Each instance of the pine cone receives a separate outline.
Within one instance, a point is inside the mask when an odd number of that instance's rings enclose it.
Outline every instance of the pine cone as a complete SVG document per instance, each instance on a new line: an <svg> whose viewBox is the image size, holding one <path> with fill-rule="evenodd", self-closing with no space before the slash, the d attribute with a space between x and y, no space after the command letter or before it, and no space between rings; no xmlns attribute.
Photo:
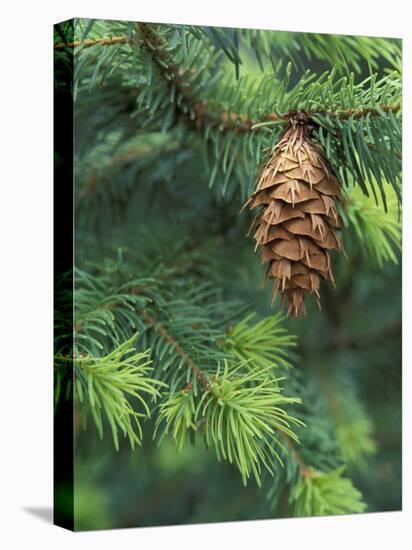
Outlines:
<svg viewBox="0 0 412 550"><path fill-rule="evenodd" d="M304 300L306 291L315 295L320 308L320 297L319 292L320 278L334 282L329 253L331 249L342 250L339 236L340 220L335 203L340 197L340 185L327 161L309 140L312 129L308 116L304 113L297 113L290 118L288 127L275 147L273 156L264 167L259 179L256 190L246 203L250 208L263 207L252 223L251 231L256 228L254 236L256 247L262 247L262 263L268 262L266 278L273 279L273 299L279 292L283 302L287 301L287 315L298 315L305 312Z"/></svg>

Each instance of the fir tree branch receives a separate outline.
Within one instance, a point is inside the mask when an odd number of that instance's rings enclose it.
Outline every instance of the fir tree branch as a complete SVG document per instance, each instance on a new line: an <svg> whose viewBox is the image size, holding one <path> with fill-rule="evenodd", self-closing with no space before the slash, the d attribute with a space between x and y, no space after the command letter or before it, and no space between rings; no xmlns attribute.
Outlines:
<svg viewBox="0 0 412 550"><path fill-rule="evenodd" d="M366 510L366 504L363 502L361 493L354 487L350 479L341 477L346 467L342 466L331 472L325 473L312 471L309 476L299 479L298 483L294 486L290 496L290 500L293 506L295 516L300 517L320 516L324 515L337 514L360 513Z"/></svg>
<svg viewBox="0 0 412 550"><path fill-rule="evenodd" d="M356 84L353 74L336 79L336 70L319 75L307 70L294 86L288 85L292 69L289 64L283 77L280 63L271 73L249 83L245 77L234 83L231 78L217 78L222 71L218 60L205 51L202 57L202 65L197 63L203 41L193 38L189 43L172 27L136 22L135 46L132 52L123 50L121 45L116 48L119 60L116 67L121 63L130 67L130 81L121 88L127 91L127 111L135 118L139 117L139 128L162 132L172 128L182 132L179 121L197 132L205 145L203 152L209 177L209 187L221 180L221 193L226 195L235 180L240 184L242 197L250 194L256 175L256 168L261 162L261 152L273 145L279 136L281 128L296 111L306 112L315 126L314 139L321 143L327 157L342 183L347 186L351 174L364 193L369 195L369 186L376 198L375 186L379 188L385 209L387 209L383 178L392 185L400 200L400 162L399 158L401 93L400 74L396 71L378 79L378 74L372 74L362 82ZM98 55L93 49L93 55L78 66L94 68L92 72L86 72L83 82L91 88L100 82L100 93L105 96L103 83L113 64L113 56Z"/></svg>
<svg viewBox="0 0 412 550"><path fill-rule="evenodd" d="M116 37L109 38L87 39L64 43L65 42L59 42L54 45L54 49L76 48L81 47L86 48L91 47L96 45L103 46L109 46L123 44L134 44L134 39L126 36L118 36Z"/></svg>
<svg viewBox="0 0 412 550"><path fill-rule="evenodd" d="M226 111L216 112L209 109L207 100L198 98L191 88L187 75L174 60L167 50L167 43L163 37L158 34L151 24L143 23L137 23L143 48L149 53L156 64L160 75L169 85L174 84L183 99L182 105L175 105L179 115L183 117L190 126L201 127L208 125L222 130L243 133L260 130L265 123L287 122L289 113L280 114L275 112L267 113L260 119L252 119L245 114ZM383 103L375 107L330 110L313 109L305 110L310 117L319 116L337 118L341 120L347 120L352 117L358 119L369 115L376 116L386 113L396 113L402 108L399 102L393 103ZM60 42L54 45L55 49L83 47L87 48L95 45L106 46L125 44L135 45L136 39L124 36L110 38L90 39L68 43ZM195 113L195 118L190 117L190 112ZM188 108L184 110L183 105Z"/></svg>
<svg viewBox="0 0 412 550"><path fill-rule="evenodd" d="M110 425L116 450L119 450L119 443L118 432L128 437L132 448L137 444L141 444L143 434L140 420L151 416L151 412L147 402L149 398L155 399L161 396L159 388L167 385L148 376L153 369L149 357L150 349L143 352L136 351L134 345L138 337L137 333L103 356L95 356L83 353L79 354L56 354L55 359L57 393L60 393L62 380L68 373L74 386L74 393L78 402L81 419L84 427L86 427L88 414L92 416L100 437L103 438L103 432L104 428L103 417L105 417Z"/></svg>
<svg viewBox="0 0 412 550"><path fill-rule="evenodd" d="M165 49L167 45L151 25L144 23L137 23L144 46L156 63L160 73L167 82L173 82L184 99L187 105L196 115L195 125L200 126L207 124L226 130L234 130L238 132L249 132L255 129L259 129L260 125L266 122L287 122L290 113L281 114L273 112L265 115L261 120L249 118L247 115L234 112L223 111L219 113L208 110L207 100L198 99L191 89L189 83L185 81L185 74L175 62ZM356 119L371 115L379 115L390 112L395 113L400 110L401 106L399 102L391 104L382 104L372 108L368 108L336 110L305 110L310 117L318 115L332 117L346 120L352 117ZM181 109L177 105L178 110L193 123L190 113Z"/></svg>
<svg viewBox="0 0 412 550"><path fill-rule="evenodd" d="M391 112L396 114L401 108L401 103L394 103L392 104L382 104L375 108L353 109L347 109L340 111L334 111L336 112L328 111L324 112L320 111L307 112L311 116L315 116L317 115L334 117L338 118L342 120L346 120L352 117L358 119L370 115L374 115L376 116L381 115L382 112L387 113Z"/></svg>
<svg viewBox="0 0 412 550"><path fill-rule="evenodd" d="M236 366L230 366L225 360L223 366L218 364L212 381L198 397L190 386L172 394L168 400L162 403L156 426L155 436L161 424L163 427L159 443L167 433L171 433L179 450L183 447L187 433L194 434L201 425L206 447L215 449L218 460L224 460L236 465L241 474L245 486L252 475L260 487L263 468L274 475L274 463L284 464L277 449L285 450L279 441L279 435L298 441L294 428L303 424L282 407L301 403L299 398L283 396L276 379L267 376L267 369L244 369L245 363L241 363Z"/></svg>
<svg viewBox="0 0 412 550"><path fill-rule="evenodd" d="M172 56L166 50L167 44L163 37L160 36L151 25L144 23L137 23L138 28L144 49L149 53L156 64L160 75L169 84L174 83L176 91L183 99L182 104L175 104L179 115L183 115L184 119L191 125L199 126L210 125L213 127L221 127L227 130L233 130L241 132L247 132L251 130L251 126L258 122L250 120L244 115L224 112L218 113L208 110L207 100L200 100L192 90L189 83L185 78L185 74L179 66L175 62ZM268 120L279 120L277 114ZM193 120L190 115L191 111L196 116ZM188 110L184 109L184 105Z"/></svg>
<svg viewBox="0 0 412 550"><path fill-rule="evenodd" d="M341 465L335 468L324 471L307 464L298 451L293 441L282 434L278 435L287 448L292 461L288 465L289 471L285 477L285 487L289 486L289 496L288 501L297 517L362 512L366 507L361 494L353 485L351 479L341 477L345 469L345 465ZM268 494L268 499L273 499L279 487L279 480Z"/></svg>
<svg viewBox="0 0 412 550"><path fill-rule="evenodd" d="M296 346L296 336L289 334L283 325L284 318L281 313L256 321L253 325L251 322L255 316L255 312L247 316L233 327L229 327L225 345L228 351L232 354L240 361L247 361L251 367L258 366L262 368L271 367L274 371L281 367L288 368L292 366L289 360L290 352L290 347Z"/></svg>
<svg viewBox="0 0 412 550"><path fill-rule="evenodd" d="M170 344L175 352L183 359L186 365L195 375L203 387L206 388L210 386L210 381L207 375L202 370L184 350L177 341L167 330L164 326L155 319L154 315L144 311L142 317L149 327L150 327L164 339L167 344Z"/></svg>

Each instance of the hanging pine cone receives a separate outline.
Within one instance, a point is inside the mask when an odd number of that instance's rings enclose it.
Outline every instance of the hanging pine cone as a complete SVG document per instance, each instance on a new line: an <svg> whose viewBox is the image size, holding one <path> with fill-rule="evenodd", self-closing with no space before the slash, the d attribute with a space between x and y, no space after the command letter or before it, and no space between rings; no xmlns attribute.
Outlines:
<svg viewBox="0 0 412 550"><path fill-rule="evenodd" d="M283 302L287 301L287 315L298 315L305 312L304 298L306 292L314 294L320 308L320 297L319 292L320 278L334 282L329 253L331 249L341 250L339 235L340 219L336 209L335 201L340 199L340 188L339 183L327 161L309 140L312 129L308 116L300 112L291 116L288 127L275 147L273 156L264 167L259 179L256 190L246 203L250 208L261 207L261 211L255 218L251 229L256 228L254 237L257 247L262 247L262 263L268 262L266 278L273 279L273 299L278 292Z"/></svg>

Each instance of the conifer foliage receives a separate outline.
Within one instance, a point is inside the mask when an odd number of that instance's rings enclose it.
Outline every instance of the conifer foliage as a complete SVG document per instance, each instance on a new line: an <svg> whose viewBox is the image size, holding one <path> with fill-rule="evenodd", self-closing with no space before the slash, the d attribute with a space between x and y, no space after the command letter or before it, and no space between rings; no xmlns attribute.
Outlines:
<svg viewBox="0 0 412 550"><path fill-rule="evenodd" d="M77 529L333 514L400 509L400 373L401 103L401 48L398 40L179 25L78 19L55 26L56 90L68 79L75 108L75 264L73 273L62 273L56 285L55 410L73 398L75 406L75 489L81 502L95 502L95 513L80 504L74 514ZM263 270L253 253L248 227L262 256ZM262 277L273 283L273 289L261 288ZM74 278L74 298L66 283Z"/></svg>

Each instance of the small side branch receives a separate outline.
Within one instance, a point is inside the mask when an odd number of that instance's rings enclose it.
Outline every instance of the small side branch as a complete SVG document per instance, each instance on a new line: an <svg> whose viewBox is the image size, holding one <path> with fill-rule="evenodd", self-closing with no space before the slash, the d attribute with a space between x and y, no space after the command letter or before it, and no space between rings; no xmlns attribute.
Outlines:
<svg viewBox="0 0 412 550"><path fill-rule="evenodd" d="M118 37L95 39L86 39L82 41L76 41L67 43L61 42L55 44L54 49L74 48L79 47L88 48L96 45L103 46L109 46L123 44L134 44L134 39L123 36L118 36Z"/></svg>
<svg viewBox="0 0 412 550"><path fill-rule="evenodd" d="M163 38L149 25L145 23L137 23L143 47L152 58L156 65L160 76L169 86L174 85L176 90L183 100L180 105L176 104L177 114L185 119L187 123L198 127L202 127L208 125L238 132L247 132L251 131L253 125L259 122L249 119L246 115L242 115L235 113L229 113L225 111L219 113L209 110L207 101L203 99L198 98L191 88L190 83L186 77L185 73L174 61L172 57L166 49L167 44ZM278 115L272 114L270 120L281 119ZM190 112L195 114L194 120L190 116ZM183 109L184 104L187 110Z"/></svg>
<svg viewBox="0 0 412 550"><path fill-rule="evenodd" d="M306 479L311 476L312 471L310 467L305 463L300 455L297 450L295 446L290 439L291 438L286 437L282 434L279 435L289 450L293 460L296 464L302 477Z"/></svg>
<svg viewBox="0 0 412 550"><path fill-rule="evenodd" d="M204 388L210 387L210 381L206 374L201 369L183 349L180 345L161 323L158 322L153 315L146 312L143 313L143 318L146 323L168 343L172 345L175 352L181 357L182 357L187 367L191 369Z"/></svg>

